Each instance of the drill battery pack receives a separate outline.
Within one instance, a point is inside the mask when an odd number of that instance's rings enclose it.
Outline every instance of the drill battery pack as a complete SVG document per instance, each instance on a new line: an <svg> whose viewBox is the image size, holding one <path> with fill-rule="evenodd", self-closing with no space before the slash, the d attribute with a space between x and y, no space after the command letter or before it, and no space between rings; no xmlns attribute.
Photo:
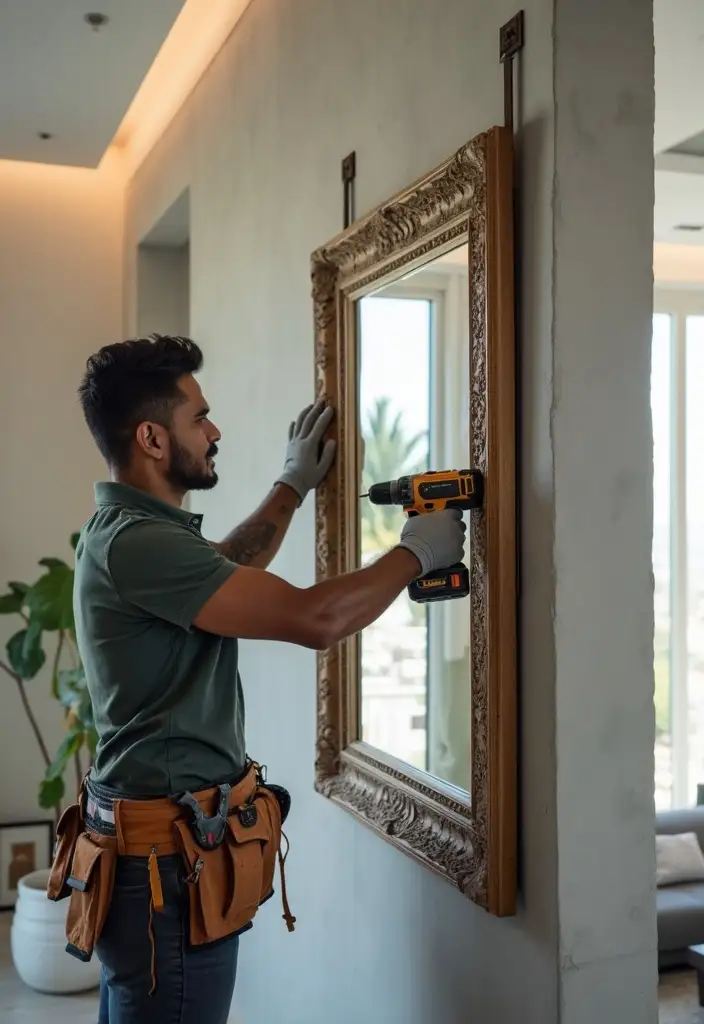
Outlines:
<svg viewBox="0 0 704 1024"><path fill-rule="evenodd" d="M446 569L435 570L411 582L407 588L410 599L417 603L426 603L466 597L470 592L470 585L469 570L462 562Z"/></svg>

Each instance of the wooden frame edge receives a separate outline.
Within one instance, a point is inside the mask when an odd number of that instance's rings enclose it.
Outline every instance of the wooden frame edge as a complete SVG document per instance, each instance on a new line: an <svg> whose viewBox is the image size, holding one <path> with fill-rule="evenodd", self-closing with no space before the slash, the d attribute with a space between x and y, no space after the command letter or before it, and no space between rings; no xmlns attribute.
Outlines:
<svg viewBox="0 0 704 1024"><path fill-rule="evenodd" d="M517 552L516 496L516 387L513 180L513 136L509 128L496 128L490 137L487 153L488 264L501 269L487 280L487 321L493 332L487 341L488 359L488 386L494 400L488 403L488 460L493 469L487 483L488 549L488 585L500 589L497 598L489 601L490 684L488 705L489 771L488 851L489 909L498 916L510 916L516 913L517 883Z"/></svg>

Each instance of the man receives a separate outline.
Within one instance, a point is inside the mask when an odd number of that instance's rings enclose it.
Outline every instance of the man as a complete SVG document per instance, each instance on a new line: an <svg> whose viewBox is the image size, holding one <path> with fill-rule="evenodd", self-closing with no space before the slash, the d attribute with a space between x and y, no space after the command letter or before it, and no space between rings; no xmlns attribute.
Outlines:
<svg viewBox="0 0 704 1024"><path fill-rule="evenodd" d="M334 459L335 442L323 440L334 413L324 400L304 410L291 426L283 469L261 506L219 544L201 536L201 517L182 508L187 491L210 489L218 482L214 461L221 437L194 375L202 368L199 346L187 338L158 336L108 346L89 359L79 393L86 422L109 468L111 481L96 485L97 511L83 528L76 554L75 611L78 642L92 698L99 741L85 799L85 826L95 840L84 868L72 866L69 884L81 892L89 887L94 854L111 842L121 851L130 849L120 822L133 809L148 832L152 809L173 806L164 798L231 785L237 790L247 769L242 688L238 673L238 638L282 641L316 649L326 648L371 624L418 574L462 560L465 530L458 512L413 518L405 524L398 546L366 568L302 589L265 570L279 549L295 510L326 476ZM194 947L189 941L189 909L193 908L180 854L159 855L164 846L149 838L141 856L118 855L105 925L95 926L96 948L103 965L100 1024L196 1024L225 1024L234 989L238 944L237 933ZM214 861L206 850L196 863L195 884L202 868L201 889ZM90 926L88 920L72 924L76 935Z"/></svg>

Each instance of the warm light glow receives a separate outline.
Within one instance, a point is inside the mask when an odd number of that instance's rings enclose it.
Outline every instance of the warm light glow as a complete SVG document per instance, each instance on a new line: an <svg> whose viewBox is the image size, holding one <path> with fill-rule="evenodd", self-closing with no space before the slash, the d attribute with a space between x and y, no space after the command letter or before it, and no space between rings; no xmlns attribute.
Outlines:
<svg viewBox="0 0 704 1024"><path fill-rule="evenodd" d="M663 243L655 243L653 265L655 284L671 283L676 284L704 285L704 245L694 245Z"/></svg>
<svg viewBox="0 0 704 1024"><path fill-rule="evenodd" d="M100 168L115 148L121 150L126 176L131 176L165 130L232 32L251 0L187 0L137 93L101 163Z"/></svg>
<svg viewBox="0 0 704 1024"><path fill-rule="evenodd" d="M40 187L49 191L92 180L97 173L96 169L87 167L8 159L0 159L0 176L3 188L30 188ZM101 178L109 188L111 179L122 188L125 177L123 162L119 150L106 156L100 166Z"/></svg>

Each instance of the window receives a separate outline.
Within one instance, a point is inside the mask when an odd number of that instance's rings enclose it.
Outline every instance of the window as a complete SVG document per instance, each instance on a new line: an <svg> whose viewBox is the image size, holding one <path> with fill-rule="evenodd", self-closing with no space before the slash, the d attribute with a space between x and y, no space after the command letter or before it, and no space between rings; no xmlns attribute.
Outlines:
<svg viewBox="0 0 704 1024"><path fill-rule="evenodd" d="M698 785L704 784L704 482L701 471L704 428L704 297L693 291L658 293L653 321L651 395L654 453L654 523L653 528L655 709L656 713L655 794L657 808L694 804Z"/></svg>
<svg viewBox="0 0 704 1024"><path fill-rule="evenodd" d="M453 256L433 263L361 300L359 307L359 403L361 423L362 493L373 483L434 469L466 468L469 458L469 321L468 256L465 245ZM470 756L469 613L468 601L449 601L426 605L411 602L405 590L384 614L361 634L361 720L363 740L418 768L439 776L465 790L469 789ZM375 506L363 497L360 504L361 564L373 560L396 543L405 522L401 507Z"/></svg>
<svg viewBox="0 0 704 1024"><path fill-rule="evenodd" d="M672 795L672 741L670 725L670 471L671 315L655 313L653 317L653 330L651 396L653 423L654 464L653 548L652 552L654 580L654 661L656 725L655 776L656 805L660 808L670 806Z"/></svg>
<svg viewBox="0 0 704 1024"><path fill-rule="evenodd" d="M429 298L409 298L383 295L366 297L360 304L361 349L360 406L363 448L363 488L366 492L371 484L428 469L431 408L431 363L433 343L433 301ZM427 608L411 602L405 590L384 614L363 632L362 649L363 696L362 707L362 735L366 741L421 769L426 769L426 734L418 723L425 720L428 688L428 629ZM365 499L361 499L361 564L374 560L396 543L405 522L402 509L395 506L375 506Z"/></svg>

